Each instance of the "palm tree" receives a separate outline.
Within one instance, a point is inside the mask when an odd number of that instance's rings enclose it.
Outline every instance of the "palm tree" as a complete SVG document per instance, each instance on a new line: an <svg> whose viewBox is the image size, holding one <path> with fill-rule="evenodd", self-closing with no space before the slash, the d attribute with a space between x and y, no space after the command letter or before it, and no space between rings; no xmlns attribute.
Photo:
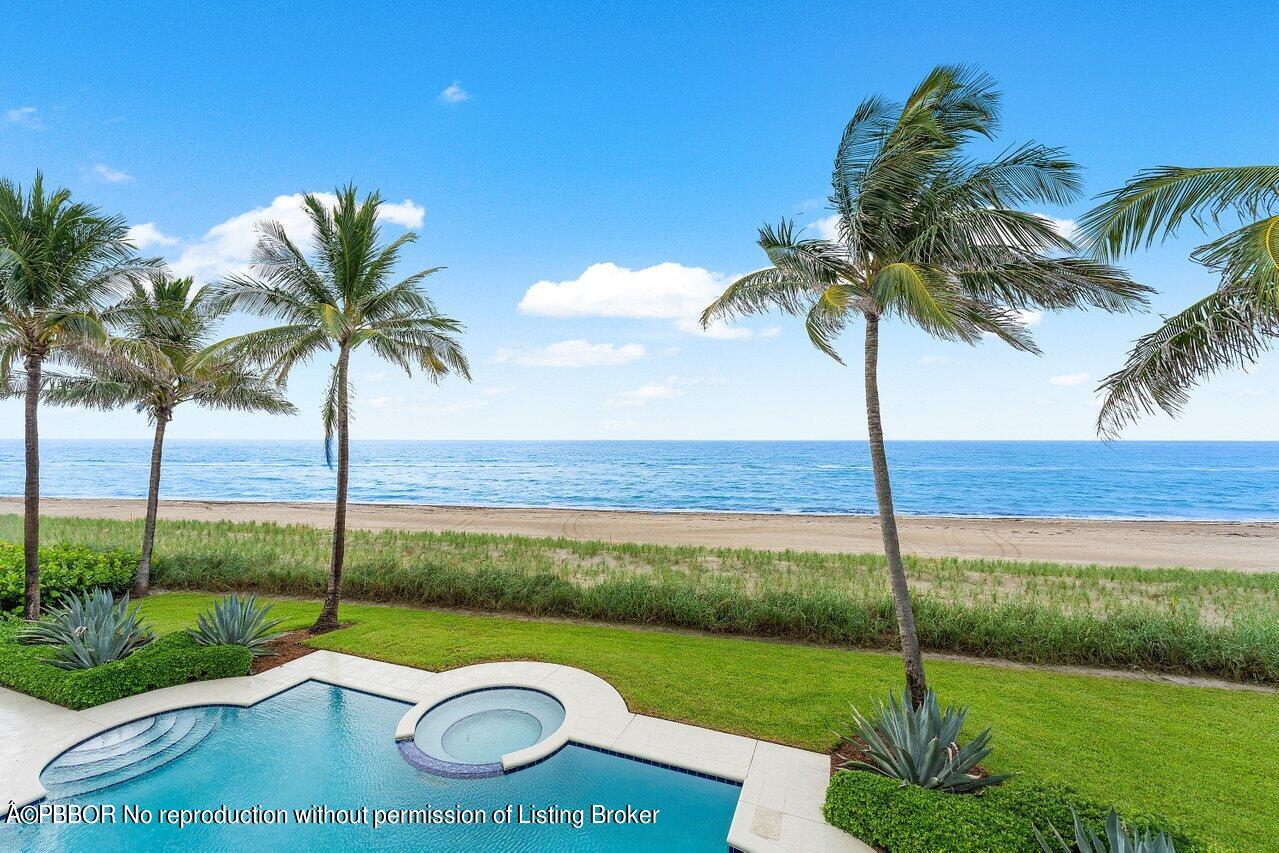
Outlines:
<svg viewBox="0 0 1279 853"><path fill-rule="evenodd" d="M1173 235L1188 219L1198 226L1218 225L1227 216L1244 224L1193 250L1191 257L1220 275L1218 289L1166 320L1159 328L1137 340L1122 368L1101 382L1105 397L1098 421L1098 433L1114 438L1125 426L1158 409L1175 416L1188 401L1190 390L1215 372L1228 368L1249 366L1279 335L1279 214L1279 165L1199 168L1163 167L1143 171L1122 187L1104 194L1104 201L1082 219L1082 231L1098 258L1112 259Z"/></svg>
<svg viewBox="0 0 1279 853"><path fill-rule="evenodd" d="M463 329L458 322L440 314L418 285L439 268L426 269L395 282L393 272L403 248L417 239L411 231L386 244L381 243L377 220L381 197L375 192L360 201L353 185L338 190L334 209L310 193L302 200L312 226L313 251L309 256L293 242L278 222L263 222L249 273L230 276L218 285L223 304L282 320L284 325L250 332L230 342L234 349L266 364L270 373L283 381L295 365L309 361L319 350L337 350L323 409L326 462L332 467L336 439L337 486L332 557L324 605L312 631L330 630L336 627L344 558L349 462L349 364L352 351L365 344L373 353L412 374L415 366L434 382L453 372L470 379L468 362L455 335Z"/></svg>
<svg viewBox="0 0 1279 853"><path fill-rule="evenodd" d="M990 161L969 159L964 146L976 136L993 137L997 124L998 96L989 77L968 69L943 65L930 73L901 105L874 96L862 102L846 127L835 154L831 202L839 239L802 239L790 223L761 228L759 243L773 265L737 280L702 315L703 324L773 309L805 317L808 336L818 349L840 362L834 338L859 316L864 323L864 387L869 443L880 524L910 696L917 707L924 701L926 682L896 523L881 419L878 376L880 322L891 317L913 325L940 339L974 344L991 335L1024 352L1038 353L1019 311L1092 306L1115 312L1142 303L1146 289L1104 263L1075 257L1076 246L1044 217L1016 209L1032 203L1066 204L1079 192L1078 168L1059 150L1031 143L1010 148Z"/></svg>
<svg viewBox="0 0 1279 853"><path fill-rule="evenodd" d="M75 405L107 410L131 404L155 426L141 557L133 586L134 595L145 595L148 589L158 507L164 436L177 406L189 401L214 409L293 414L297 409L284 398L281 389L226 352L202 359L201 352L212 344L213 331L226 312L214 302L207 290L197 290L191 278L175 278L163 271L152 272L147 283L135 280L129 297L102 313L104 321L122 334L102 343L81 345L68 351L66 360L86 372L81 375L53 377L44 395L54 405Z"/></svg>
<svg viewBox="0 0 1279 853"><path fill-rule="evenodd" d="M40 488L38 411L45 361L88 338L102 338L103 330L95 315L124 279L148 264L135 259L123 218L102 215L94 206L72 202L69 190L59 188L46 195L42 175L38 172L28 193L8 180L0 180L0 374L10 395L23 394L25 401L25 478L24 503L25 619L36 619L40 612L39 561L38 557ZM12 373L19 362L23 373Z"/></svg>

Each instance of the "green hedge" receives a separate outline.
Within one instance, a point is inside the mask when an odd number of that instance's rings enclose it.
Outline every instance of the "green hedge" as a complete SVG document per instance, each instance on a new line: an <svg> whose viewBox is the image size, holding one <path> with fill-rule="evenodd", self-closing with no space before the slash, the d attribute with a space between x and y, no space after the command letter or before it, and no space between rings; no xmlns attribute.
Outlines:
<svg viewBox="0 0 1279 853"><path fill-rule="evenodd" d="M1040 853L1032 828L1036 826L1049 837L1053 826L1067 839L1073 839L1072 807L1084 823L1101 832L1110 807L1097 804L1064 787L1020 776L977 795L961 795L928 790L915 786L900 787L898 781L867 772L847 771L837 773L829 786L823 812L828 822L867 843L893 853L941 853L946 850L979 853ZM1166 821L1126 810L1121 814L1130 825L1167 833L1180 852L1205 849Z"/></svg>
<svg viewBox="0 0 1279 853"><path fill-rule="evenodd" d="M0 624L0 685L76 710L82 709L152 690L201 680L248 675L252 656L243 646L201 646L184 631L163 636L122 660L83 670L62 670L45 661L52 652L50 646L21 644L16 637L20 622L9 619Z"/></svg>
<svg viewBox="0 0 1279 853"><path fill-rule="evenodd" d="M43 606L48 607L69 594L75 594L94 587L107 587L117 594L129 590L140 560L139 552L123 549L101 550L80 545L66 543L39 547L41 597ZM6 541L0 541L0 610L14 610L22 605L25 588L25 563L22 546Z"/></svg>

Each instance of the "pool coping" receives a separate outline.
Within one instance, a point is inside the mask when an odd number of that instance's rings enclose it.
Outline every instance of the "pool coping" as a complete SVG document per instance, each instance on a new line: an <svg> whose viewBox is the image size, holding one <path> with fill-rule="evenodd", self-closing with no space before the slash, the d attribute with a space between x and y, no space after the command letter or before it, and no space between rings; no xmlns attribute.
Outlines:
<svg viewBox="0 0 1279 853"><path fill-rule="evenodd" d="M257 675L192 683L141 694L80 711L73 711L0 687L0 740L12 744L0 758L0 815L45 797L38 776L49 762L75 745L108 730L146 716L202 705L248 707L308 681L320 681L410 704L395 731L396 741L411 739L418 719L431 707L459 693L493 687L526 687L547 693L565 705L565 721L549 738L525 749L502 756L503 769L513 771L542 761L570 743L742 785L726 841L729 847L749 853L808 851L867 851L872 849L825 822L820 811L829 777L829 756L732 734L632 713L619 693L605 680L584 670L545 662L519 661L478 664L437 673L329 651L317 651Z"/></svg>

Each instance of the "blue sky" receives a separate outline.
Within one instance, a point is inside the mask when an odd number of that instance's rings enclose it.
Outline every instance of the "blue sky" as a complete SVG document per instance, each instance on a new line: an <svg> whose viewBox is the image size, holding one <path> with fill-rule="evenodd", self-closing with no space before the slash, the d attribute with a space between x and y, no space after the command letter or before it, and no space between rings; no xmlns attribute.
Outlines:
<svg viewBox="0 0 1279 853"><path fill-rule="evenodd" d="M22 39L12 39L0 92L0 173L26 184L35 172L139 226L147 250L204 279L244 262L258 216L296 217L295 195L352 181L395 202L384 222L388 237L412 226L421 235L403 270L445 264L429 286L442 309L466 323L474 383L409 380L370 359L358 363L355 438L864 438L857 333L844 340L853 367L842 368L812 350L795 319L756 318L708 338L689 323L707 294L763 262L754 240L758 225L790 216L803 225L821 220L834 143L859 100L872 92L900 98L937 62L976 63L994 76L1005 94L1003 144L1031 139L1065 147L1084 167L1088 195L1116 185L1144 166L1273 162L1279 127L1254 96L1273 64L1273 29L1257 25L1254 6L1171 4L1103 8L993 4L668 5L603 3L566 12L563 5L215 4L180 14L172 4L77 4L74 15L49 4L20 3ZM1091 438L1095 386L1157 316L1044 315L1034 328L1045 356L938 343L903 327L886 335L881 362L886 429L892 438ZM1147 439L1279 439L1279 360L1271 357L1249 374L1225 375L1197 393L1183 419L1149 418L1127 435ZM326 364L298 371L289 388L303 415L276 419L181 409L169 431L174 438L314 438L320 434L318 407ZM1136 278L1159 289L1155 310L1174 312L1215 282L1186 258L1196 234L1127 261ZM146 437L150 431L139 415L49 409L42 420L46 437ZM0 436L21 436L19 408L0 404ZM1083 203L1042 213L1067 221L1087 209ZM257 322L236 317L228 333Z"/></svg>

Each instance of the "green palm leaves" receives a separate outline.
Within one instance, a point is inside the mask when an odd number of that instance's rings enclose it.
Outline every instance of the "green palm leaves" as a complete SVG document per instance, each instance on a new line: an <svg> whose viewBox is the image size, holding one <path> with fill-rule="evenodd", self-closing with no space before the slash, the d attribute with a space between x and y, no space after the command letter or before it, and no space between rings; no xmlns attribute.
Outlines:
<svg viewBox="0 0 1279 853"><path fill-rule="evenodd" d="M305 196L304 205L312 226L313 251L310 255L297 246L278 223L265 223L253 256L251 273L231 276L216 286L219 304L282 320L282 325L251 332L229 342L228 346L264 364L269 373L284 380L295 365L309 361L321 350L339 350L326 396L324 415L327 457L332 464L332 442L337 430L342 356L363 345L411 375L417 369L434 382L453 372L469 379L469 366L457 337L462 325L440 313L419 285L439 268L426 269L395 281L392 276L404 248L417 239L412 231L382 245L376 216L382 199L375 193L360 201L353 186L339 190L337 203L332 209L314 195Z"/></svg>
<svg viewBox="0 0 1279 853"><path fill-rule="evenodd" d="M1165 167L1144 171L1126 185L1103 196L1104 201L1081 221L1084 234L1099 258L1112 258L1172 236L1187 219L1200 228L1219 225L1228 217L1245 224L1196 249L1191 257L1220 275L1218 290L1166 320L1160 328L1136 341L1123 367L1102 382L1105 399L1097 423L1099 434L1113 437L1142 416L1160 410L1175 416L1185 404L1193 387L1219 370L1247 366L1279 335L1279 215L1279 165L1212 168Z"/></svg>
<svg viewBox="0 0 1279 853"><path fill-rule="evenodd" d="M861 103L845 130L836 153L830 202L836 217L836 240L801 238L790 223L762 228L759 241L773 267L743 277L704 312L703 323L776 309L805 317L810 338L817 347L835 358L834 339L858 313L897 317L939 338L972 344L992 335L1023 351L1037 352L1018 311L1091 307L1118 312L1142 304L1147 290L1105 263L1075 257L1078 248L1045 217L1017 209L1026 204L1063 204L1079 196L1079 170L1060 150L1033 143L1016 146L989 160L971 160L963 151L972 136L992 137L998 128L998 96L989 77L968 69L944 66L933 71L901 105L875 97Z"/></svg>
<svg viewBox="0 0 1279 853"><path fill-rule="evenodd" d="M64 359L84 373L52 378L45 394L48 403L106 409L132 405L153 421L170 419L177 405L190 401L209 408L291 414L297 410L286 400L277 385L234 356L221 350L208 354L214 332L227 311L205 290L197 290L191 278L175 278L163 271L152 271L145 280L133 281L128 297L101 313L102 320L116 333L102 343L86 342L67 351Z"/></svg>

